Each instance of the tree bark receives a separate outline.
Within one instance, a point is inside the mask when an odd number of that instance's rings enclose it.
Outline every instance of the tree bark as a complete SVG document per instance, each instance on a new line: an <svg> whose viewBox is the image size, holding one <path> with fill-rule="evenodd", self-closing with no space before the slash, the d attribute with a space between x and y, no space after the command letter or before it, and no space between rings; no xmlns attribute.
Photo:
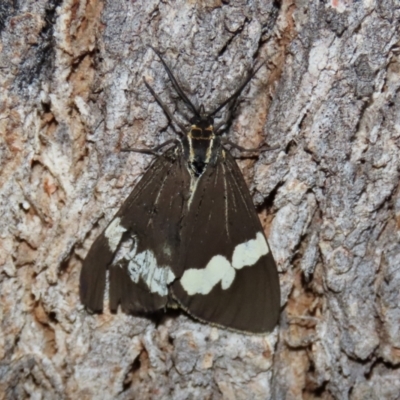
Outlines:
<svg viewBox="0 0 400 400"><path fill-rule="evenodd" d="M210 0L195 1L3 0L0 5L0 200L1 204L0 235L0 392L3 399L66 399L70 398L127 399L398 399L400 391L400 188L399 184L400 108L400 6L398 1ZM123 148L151 147L175 136L170 123L145 86L144 76L174 113L181 111L162 67L149 44L160 50L192 100L210 109L230 95L254 64L265 63L242 96L229 133L230 140L249 148L265 143L279 148L238 162L248 183L279 268L282 294L282 311L279 325L273 333L260 336L242 335L200 323L180 313L168 313L160 320L116 314L89 315L80 304L78 292L80 266L91 244L135 186L153 157L144 154L120 152Z"/></svg>

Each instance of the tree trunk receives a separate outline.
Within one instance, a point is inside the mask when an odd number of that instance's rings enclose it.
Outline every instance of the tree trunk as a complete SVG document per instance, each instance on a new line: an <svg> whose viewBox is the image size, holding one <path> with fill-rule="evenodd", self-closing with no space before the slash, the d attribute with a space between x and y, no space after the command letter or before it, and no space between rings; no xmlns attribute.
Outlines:
<svg viewBox="0 0 400 400"><path fill-rule="evenodd" d="M397 0L332 1L212 0L192 1L2 0L0 7L0 168L0 269L1 334L0 339L0 391L5 399L92 399L400 399L400 188L399 184L400 108L400 6ZM151 147L175 136L170 123L142 81L144 76L173 111L181 111L165 72L149 44L160 50L192 100L209 110L231 94L252 66L265 63L242 95L228 137L246 148L265 143L279 148L238 162L248 183L279 269L282 294L282 310L279 326L270 334L255 336L234 333L195 321L181 313L168 313L160 320L109 313L107 307L102 315L89 315L80 304L78 292L81 263L92 243L134 187L153 157L120 151L125 148Z"/></svg>

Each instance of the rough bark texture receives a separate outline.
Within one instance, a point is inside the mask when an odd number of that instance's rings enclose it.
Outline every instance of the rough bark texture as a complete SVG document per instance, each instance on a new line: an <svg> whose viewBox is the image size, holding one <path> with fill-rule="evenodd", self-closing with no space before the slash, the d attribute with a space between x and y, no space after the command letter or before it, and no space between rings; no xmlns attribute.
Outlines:
<svg viewBox="0 0 400 400"><path fill-rule="evenodd" d="M298 0L198 1L2 0L0 4L0 201L1 205L0 232L0 395L6 399L61 399L65 398L132 399L400 399L400 197L399 174L400 102L400 6L398 0ZM243 96L230 132L231 140L251 148L265 141L280 148L263 154L259 158L240 161L279 267L282 291L282 313L279 327L271 335L255 336L240 335L198 323L183 315L168 315L160 321L117 314L87 315L78 301L78 280L81 263L91 243L127 196L151 160L151 156L121 152L121 148L152 146L174 136L167 119L143 83L144 75L173 111L178 105L159 61L149 45L159 48L192 98L210 108L228 95L256 61L267 60Z"/></svg>

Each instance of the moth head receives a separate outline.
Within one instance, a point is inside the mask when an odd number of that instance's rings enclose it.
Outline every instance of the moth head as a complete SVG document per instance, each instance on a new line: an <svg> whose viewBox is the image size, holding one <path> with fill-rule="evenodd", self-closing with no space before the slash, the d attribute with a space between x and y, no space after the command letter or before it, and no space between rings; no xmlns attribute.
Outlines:
<svg viewBox="0 0 400 400"><path fill-rule="evenodd" d="M203 105L201 105L199 110L197 114L190 119L190 123L192 124L192 129L197 128L203 131L208 131L212 132L213 130L214 121L213 117L206 113Z"/></svg>

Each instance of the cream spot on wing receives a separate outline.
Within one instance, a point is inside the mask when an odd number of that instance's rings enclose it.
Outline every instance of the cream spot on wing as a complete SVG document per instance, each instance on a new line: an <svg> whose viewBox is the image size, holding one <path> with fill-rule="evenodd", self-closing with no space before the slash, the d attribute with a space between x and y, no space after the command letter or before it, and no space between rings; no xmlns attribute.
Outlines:
<svg viewBox="0 0 400 400"><path fill-rule="evenodd" d="M223 255L217 255L212 258L204 269L190 269L186 270L180 280L181 285L188 295L201 294L206 295L220 282L223 290L228 289L234 280L236 273L235 269L240 269L246 266L254 266L261 257L269 253L268 245L262 232L258 232L255 239L249 240L236 246L234 250L231 264Z"/></svg>
<svg viewBox="0 0 400 400"><path fill-rule="evenodd" d="M108 240L108 243L111 250L113 252L116 250L121 240L123 233L127 231L127 229L123 227L120 223L121 219L118 217L112 221L106 229L105 231L105 235Z"/></svg>
<svg viewBox="0 0 400 400"><path fill-rule="evenodd" d="M220 282L223 289L229 288L233 281L236 273L227 259L221 255L217 255L212 258L204 269L190 269L186 270L180 280L180 282L185 291L190 295L199 294L207 294L212 290L214 286Z"/></svg>
<svg viewBox="0 0 400 400"><path fill-rule="evenodd" d="M255 239L252 239L236 246L232 258L232 266L236 269L240 269L246 266L251 266L257 263L258 260L263 256L269 253L268 245L264 236L262 232L258 232Z"/></svg>
<svg viewBox="0 0 400 400"><path fill-rule="evenodd" d="M168 293L168 286L175 278L175 276L171 269L167 266L162 267L157 265L157 261L154 254L151 250L146 250L136 255L136 248L129 255L128 273L133 282L138 283L140 276L148 287L151 293L157 293L162 296L166 296Z"/></svg>

